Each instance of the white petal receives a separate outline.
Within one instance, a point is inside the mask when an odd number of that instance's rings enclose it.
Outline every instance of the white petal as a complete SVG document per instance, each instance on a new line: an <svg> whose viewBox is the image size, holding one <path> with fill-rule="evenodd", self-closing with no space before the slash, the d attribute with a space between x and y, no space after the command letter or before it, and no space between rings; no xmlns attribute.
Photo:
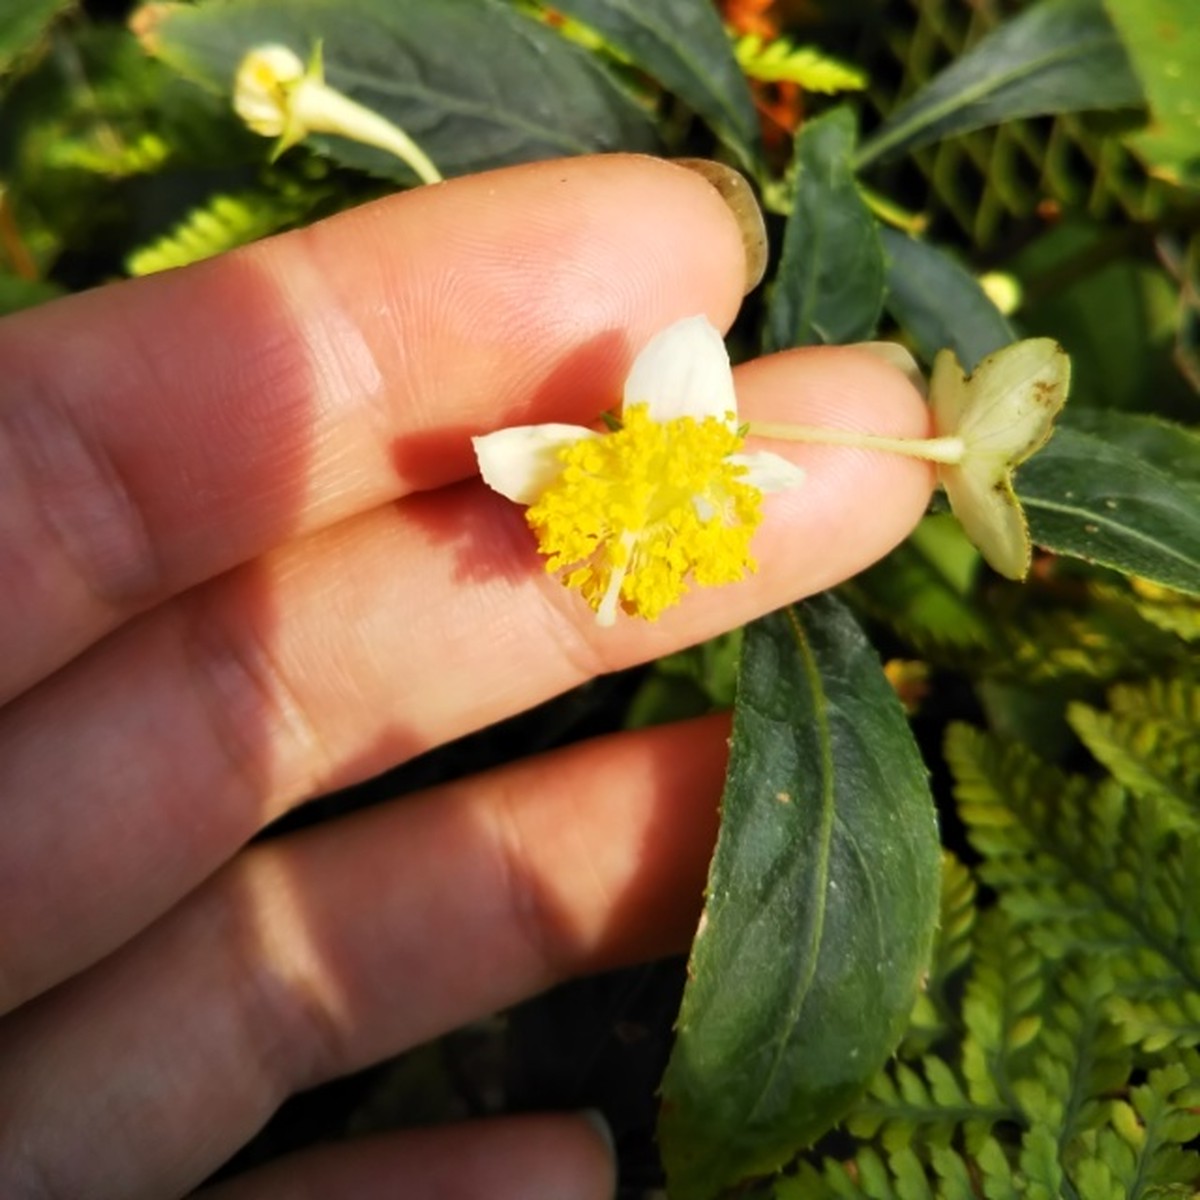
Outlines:
<svg viewBox="0 0 1200 1200"><path fill-rule="evenodd" d="M807 476L803 469L782 456L768 452L755 452L751 453L730 455L728 461L746 468L746 473L740 481L750 484L765 493L778 491L801 486Z"/></svg>
<svg viewBox="0 0 1200 1200"><path fill-rule="evenodd" d="M1022 579L1028 574L1032 550L1026 521L1020 504L1006 475L989 476L966 466L939 468L939 478L945 489L954 515L960 522L969 539L979 550L986 561L1000 574L1012 579Z"/></svg>
<svg viewBox="0 0 1200 1200"><path fill-rule="evenodd" d="M728 413L736 414L736 399L729 359L721 334L702 314L678 321L652 338L635 360L625 383L624 405L647 404L652 418L660 422L686 416L702 419L710 416L724 421Z"/></svg>
<svg viewBox="0 0 1200 1200"><path fill-rule="evenodd" d="M565 424L545 424L506 428L490 434L471 438L483 480L489 487L516 503L527 505L534 503L563 469L557 453L567 446L584 439L600 436L587 428Z"/></svg>

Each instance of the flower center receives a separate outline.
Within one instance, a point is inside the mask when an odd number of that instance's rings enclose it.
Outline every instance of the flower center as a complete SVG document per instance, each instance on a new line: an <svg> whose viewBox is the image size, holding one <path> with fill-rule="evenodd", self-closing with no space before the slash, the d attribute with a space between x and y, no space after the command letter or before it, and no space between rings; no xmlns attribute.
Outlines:
<svg viewBox="0 0 1200 1200"><path fill-rule="evenodd" d="M559 451L563 472L525 513L551 572L563 571L566 585L579 591L605 624L615 619L616 609L653 620L682 597L690 579L701 585L718 585L737 581L757 567L749 552L750 539L761 518L761 490L742 481L747 468L729 458L741 448L743 438L726 423L711 417L655 421L644 404L626 407L621 428L606 436L580 440Z"/></svg>

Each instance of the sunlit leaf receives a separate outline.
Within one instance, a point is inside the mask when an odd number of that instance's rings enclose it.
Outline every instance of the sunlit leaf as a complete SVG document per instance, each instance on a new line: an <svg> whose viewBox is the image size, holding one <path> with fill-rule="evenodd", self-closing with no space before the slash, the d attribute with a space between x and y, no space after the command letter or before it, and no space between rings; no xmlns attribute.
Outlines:
<svg viewBox="0 0 1200 1200"><path fill-rule="evenodd" d="M1143 158L1152 173L1174 183L1200 186L1200 102L1196 86L1200 73L1200 19L1195 0L1103 0L1109 14L1125 44L1145 90L1151 118L1149 127L1127 139L1137 154Z"/></svg>

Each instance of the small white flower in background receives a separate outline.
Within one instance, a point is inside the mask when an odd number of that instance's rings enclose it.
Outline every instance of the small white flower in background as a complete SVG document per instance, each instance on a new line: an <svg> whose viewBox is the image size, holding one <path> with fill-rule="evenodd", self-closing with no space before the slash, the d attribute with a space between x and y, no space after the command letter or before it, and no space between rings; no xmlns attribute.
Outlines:
<svg viewBox="0 0 1200 1200"><path fill-rule="evenodd" d="M424 183L438 182L442 178L436 167L408 135L379 114L325 84L320 44L314 50L307 66L291 48L280 44L267 44L250 49L242 59L235 74L233 108L251 130L265 137L278 138L274 153L276 157L313 133L333 134L382 149L405 162Z"/></svg>
<svg viewBox="0 0 1200 1200"><path fill-rule="evenodd" d="M701 315L679 321L654 337L637 357L625 383L620 425L610 433L566 424L514 427L472 439L484 483L512 501L527 506L526 517L551 572L586 599L602 625L613 625L618 610L653 621L682 598L691 584L714 585L735 582L757 568L748 546L761 517L762 493L798 486L805 473L781 455L743 452L730 364L720 333Z"/></svg>
<svg viewBox="0 0 1200 1200"><path fill-rule="evenodd" d="M301 84L322 86L319 68L311 76L301 60L290 48L280 45L265 45L250 51L242 58L236 73L233 103L236 112L252 131L265 137L281 138L288 134L296 142L306 135L302 130L296 137L295 94Z"/></svg>
<svg viewBox="0 0 1200 1200"><path fill-rule="evenodd" d="M1002 575L1019 580L1027 574L1031 559L1031 545L1026 519L1012 484L1012 471L1050 440L1054 420L1068 397L1071 361L1061 347L1050 338L1020 340L985 358L968 378L952 350L944 349L936 356L928 390L937 437L961 439L962 451L958 462L938 464L938 477L947 494L952 511L987 562Z"/></svg>

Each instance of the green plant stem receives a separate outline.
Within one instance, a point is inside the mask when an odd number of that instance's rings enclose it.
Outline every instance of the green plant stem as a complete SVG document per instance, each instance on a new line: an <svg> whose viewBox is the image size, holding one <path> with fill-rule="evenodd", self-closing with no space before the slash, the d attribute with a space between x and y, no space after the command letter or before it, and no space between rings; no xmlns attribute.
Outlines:
<svg viewBox="0 0 1200 1200"><path fill-rule="evenodd" d="M966 447L961 438L954 436L926 439L893 438L847 430L769 422L750 422L747 426L747 434L763 438L820 444L853 446L951 465L961 463Z"/></svg>

